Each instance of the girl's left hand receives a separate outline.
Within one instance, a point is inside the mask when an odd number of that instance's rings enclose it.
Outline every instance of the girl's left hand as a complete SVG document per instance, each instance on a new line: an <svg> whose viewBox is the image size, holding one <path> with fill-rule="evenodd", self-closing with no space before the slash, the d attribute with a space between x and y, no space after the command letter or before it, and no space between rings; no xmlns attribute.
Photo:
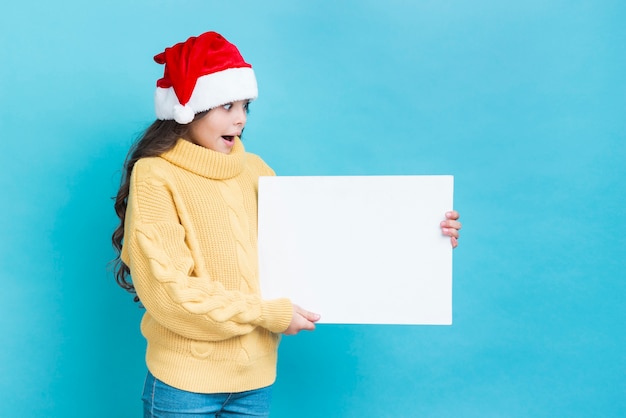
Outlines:
<svg viewBox="0 0 626 418"><path fill-rule="evenodd" d="M443 234L450 237L452 248L456 248L458 246L459 230L461 229L462 225L458 220L460 216L457 211L452 210L445 214L446 219L440 223L441 229Z"/></svg>

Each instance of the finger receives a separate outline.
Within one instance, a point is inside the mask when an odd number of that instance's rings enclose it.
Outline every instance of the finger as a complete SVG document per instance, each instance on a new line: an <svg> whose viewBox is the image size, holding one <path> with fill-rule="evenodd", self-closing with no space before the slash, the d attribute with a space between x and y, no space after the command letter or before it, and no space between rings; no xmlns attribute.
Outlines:
<svg viewBox="0 0 626 418"><path fill-rule="evenodd" d="M312 322L316 322L320 319L320 315L316 313L311 312L301 308L298 308L297 312L302 316L308 321Z"/></svg>
<svg viewBox="0 0 626 418"><path fill-rule="evenodd" d="M463 227L462 226L461 222L456 221L452 220L445 220L440 222L440 226L443 228L449 228L459 230Z"/></svg>
<svg viewBox="0 0 626 418"><path fill-rule="evenodd" d="M315 330L315 324L312 322L307 320L303 326L302 327L303 331L304 330L312 331Z"/></svg>
<svg viewBox="0 0 626 418"><path fill-rule="evenodd" d="M298 333L299 331L306 330L311 331L315 329L315 325L314 323L310 321L300 313L296 313L297 317L295 321L296 323L295 328L295 333Z"/></svg>
<svg viewBox="0 0 626 418"><path fill-rule="evenodd" d="M462 228L462 223L457 221L448 221L448 225L447 226L452 229L459 230Z"/></svg>
<svg viewBox="0 0 626 418"><path fill-rule="evenodd" d="M457 247L458 245L458 241L456 237L451 237L450 242L451 240L451 244L453 249Z"/></svg>
<svg viewBox="0 0 626 418"><path fill-rule="evenodd" d="M447 219L455 220L459 219L460 215L459 214L456 210L451 210L453 211L447 211L445 215Z"/></svg>
<svg viewBox="0 0 626 418"><path fill-rule="evenodd" d="M459 238L459 232L457 229L451 228L442 228L442 234L448 236L452 238Z"/></svg>

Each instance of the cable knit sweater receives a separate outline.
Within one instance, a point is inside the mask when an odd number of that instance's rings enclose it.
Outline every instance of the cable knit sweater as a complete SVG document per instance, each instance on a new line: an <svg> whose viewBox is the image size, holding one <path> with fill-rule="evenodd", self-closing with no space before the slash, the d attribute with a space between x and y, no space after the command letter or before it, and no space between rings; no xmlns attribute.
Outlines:
<svg viewBox="0 0 626 418"><path fill-rule="evenodd" d="M246 152L238 137L230 154L219 153L180 139L173 149L158 157L140 159L132 171L126 218L122 259L130 267L132 280L146 312L141 323L141 330L147 341L146 363L149 369L157 378L176 388L202 393L239 392L268 386L275 381L279 333L287 329L292 316L292 303L287 299L263 300L260 295L257 262L257 194L258 176L275 174L258 156Z"/></svg>

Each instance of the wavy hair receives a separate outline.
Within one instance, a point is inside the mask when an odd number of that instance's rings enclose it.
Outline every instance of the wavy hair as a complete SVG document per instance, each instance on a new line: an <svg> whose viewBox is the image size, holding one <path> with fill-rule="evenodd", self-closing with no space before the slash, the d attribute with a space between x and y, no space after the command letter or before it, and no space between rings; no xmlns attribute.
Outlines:
<svg viewBox="0 0 626 418"><path fill-rule="evenodd" d="M186 138L191 124L183 125L173 120L155 120L131 147L126 157L123 167L119 189L114 199L114 208L120 222L112 235L112 244L116 253L116 257L112 262L114 275L118 285L134 295L134 302L140 301L130 277L130 268L120 259L125 232L124 228L128 201L131 174L135 163L142 158L158 156L173 148L179 138ZM197 114L194 122L205 115Z"/></svg>

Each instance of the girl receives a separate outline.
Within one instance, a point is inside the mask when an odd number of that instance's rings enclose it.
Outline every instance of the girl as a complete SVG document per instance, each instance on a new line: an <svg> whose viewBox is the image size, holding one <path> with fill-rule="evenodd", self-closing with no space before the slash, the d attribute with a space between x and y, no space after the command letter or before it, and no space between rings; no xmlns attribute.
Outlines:
<svg viewBox="0 0 626 418"><path fill-rule="evenodd" d="M246 63L235 46L215 32L208 32L166 49L153 59L164 66L164 76L157 81L155 100L157 119L131 149L125 163L122 183L116 198L115 207L120 223L112 238L117 254L115 276L120 286L133 293L146 309L140 327L147 341L146 359L148 370L143 396L145 417L269 416L271 388L276 376L277 351L280 334L296 334L303 330L314 330L319 315L301 308L287 299L263 300L260 295L257 273L257 183L259 176L275 174L258 156L246 152L240 139L245 126L249 103L257 97L257 84L251 65ZM458 236L458 214L453 210L441 224L443 233L450 236L454 247Z"/></svg>

